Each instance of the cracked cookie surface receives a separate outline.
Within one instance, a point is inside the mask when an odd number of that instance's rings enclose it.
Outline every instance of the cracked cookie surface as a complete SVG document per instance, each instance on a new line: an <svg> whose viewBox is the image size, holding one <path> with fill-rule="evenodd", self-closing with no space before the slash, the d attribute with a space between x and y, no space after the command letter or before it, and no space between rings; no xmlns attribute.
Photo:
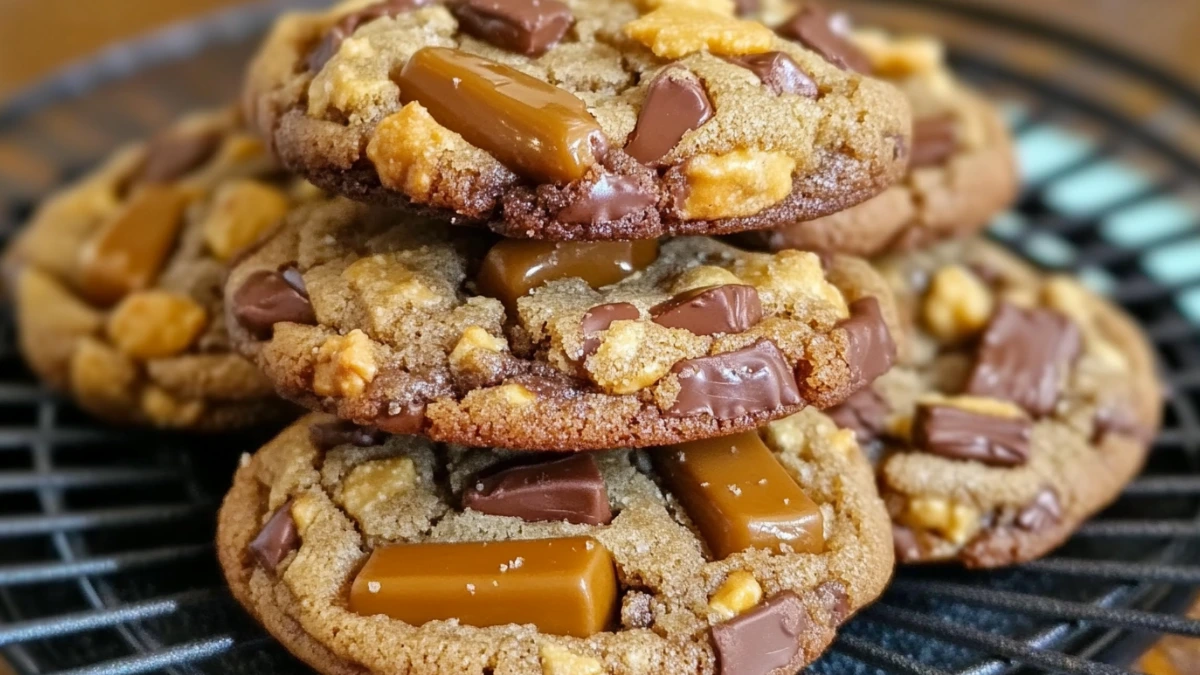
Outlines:
<svg viewBox="0 0 1200 675"><path fill-rule="evenodd" d="M226 264L272 229L291 207L320 193L309 184L285 176L258 139L245 132L234 110L191 115L148 142L117 152L98 169L43 203L6 252L3 264L17 316L18 341L25 359L38 376L57 389L68 392L85 410L110 421L175 428L218 430L283 419L294 408L276 399L269 383L250 362L231 351L221 296Z"/></svg>
<svg viewBox="0 0 1200 675"><path fill-rule="evenodd" d="M325 14L292 14L281 18L250 69L244 97L246 113L288 166L323 187L347 196L488 226L504 236L558 240L647 239L670 234L715 234L766 228L839 211L879 193L903 175L912 123L904 96L892 86L845 68L835 51L814 52L801 37L735 16L734 3L642 0L526 0L441 2L410 0L341 3Z"/></svg>
<svg viewBox="0 0 1200 675"><path fill-rule="evenodd" d="M903 563L955 559L973 567L994 567L1038 558L1060 544L1086 519L1113 500L1139 470L1160 422L1162 394L1150 348L1136 323L1109 302L1087 290L1073 278L1035 271L996 245L979 240L942 244L928 251L887 257L877 267L892 284L903 316L912 324L910 347L894 369L829 414L840 423L857 431L860 440L877 458L880 488L895 522L896 554Z"/></svg>
<svg viewBox="0 0 1200 675"><path fill-rule="evenodd" d="M217 546L222 568L235 596L283 644L322 673L644 673L672 672L764 674L793 673L828 647L839 624L879 595L891 574L892 554L886 512L875 491L872 473L848 430L840 430L818 411L807 410L755 432L704 443L738 444L748 471L739 498L753 501L758 467L776 482L762 490L788 489L803 497L806 543L714 553L714 540L680 492L664 487L661 459L682 450L672 447L646 451L614 450L543 462L545 457L446 447L414 437L363 436L327 415L304 417L243 463L219 514ZM581 511L577 501L556 501L556 516L537 515L538 499L521 501L516 515L494 487L516 471L527 477L533 468L540 492L558 495L582 484L601 499ZM603 563L564 573L565 582L547 572L546 547L576 545L573 554ZM578 613L573 594L564 591L544 608L530 598L562 584L591 591L584 614L598 619L587 626L557 625ZM462 549L474 554L447 558L440 575L415 581L432 558ZM597 509L605 515L599 522L579 522ZM500 567L480 561L502 550ZM729 498L727 516L737 516L738 498ZM396 596L420 586L422 598ZM588 466L564 469L564 462Z"/></svg>
<svg viewBox="0 0 1200 675"><path fill-rule="evenodd" d="M1012 142L1003 119L992 104L956 78L945 61L942 43L929 36L897 36L875 29L863 28L850 32L849 37L871 64L873 72L903 90L912 107L914 124L909 170L905 177L880 194L851 208L811 221L791 223L770 231L745 233L744 244L774 250L793 248L840 252L871 257L889 251L915 250L943 239L976 233L1015 198L1019 187Z"/></svg>
<svg viewBox="0 0 1200 675"><path fill-rule="evenodd" d="M895 351L895 308L885 283L863 260L839 256L825 259L807 252L751 253L706 237L679 238L663 242L540 242L507 240L337 198L300 206L276 235L232 270L226 288L228 321L235 346L260 366L282 395L310 408L396 433L420 433L440 441L531 450L576 450L657 445L744 431L812 405L822 408L836 404L889 368Z"/></svg>

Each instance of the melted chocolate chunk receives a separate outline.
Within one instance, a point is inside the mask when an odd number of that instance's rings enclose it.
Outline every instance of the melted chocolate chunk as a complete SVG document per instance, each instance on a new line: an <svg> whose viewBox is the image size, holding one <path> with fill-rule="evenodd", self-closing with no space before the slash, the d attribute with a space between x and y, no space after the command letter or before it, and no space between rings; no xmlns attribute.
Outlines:
<svg viewBox="0 0 1200 675"><path fill-rule="evenodd" d="M348 444L360 447L370 447L382 444L388 435L377 429L358 425L349 422L340 420L332 422L313 425L310 429L310 438L314 446L323 451L329 450L338 446Z"/></svg>
<svg viewBox="0 0 1200 675"><path fill-rule="evenodd" d="M261 270L250 275L233 295L233 314L238 323L261 339L268 339L271 335L275 324L281 322L315 325L317 321L314 311L298 272L294 267L288 266L279 271Z"/></svg>
<svg viewBox="0 0 1200 675"><path fill-rule="evenodd" d="M307 64L311 72L319 71L337 52L342 42L360 26L383 17L393 17L428 4L430 0L384 0L347 15L327 31L318 44L308 53Z"/></svg>
<svg viewBox="0 0 1200 675"><path fill-rule="evenodd" d="M298 548L300 542L296 525L291 514L292 500L289 499L274 513L249 546L251 552L262 566L273 573L288 554Z"/></svg>
<svg viewBox="0 0 1200 675"><path fill-rule="evenodd" d="M1056 406L1069 370L1081 351L1081 334L1079 328L1067 317L1047 309L1023 309L1009 303L1002 303L995 312L981 340L976 361L969 378L966 394L1005 399L1016 403L1037 417L1049 414Z"/></svg>
<svg viewBox="0 0 1200 675"><path fill-rule="evenodd" d="M616 221L629 215L655 206L657 199L656 194L633 177L603 174L591 187L587 195L574 201L558 212L558 219L563 222L574 224L595 224Z"/></svg>
<svg viewBox="0 0 1200 675"><path fill-rule="evenodd" d="M451 6L462 30L476 37L504 49L529 56L539 56L558 43L573 23L573 17L568 6L557 0L460 0Z"/></svg>
<svg viewBox="0 0 1200 675"><path fill-rule="evenodd" d="M732 352L682 361L674 366L671 371L678 378L679 390L675 401L667 413L676 416L708 414L720 419L733 419L748 414L770 411L803 403L795 380L783 355L775 344L767 340L759 340L751 346Z"/></svg>
<svg viewBox="0 0 1200 675"><path fill-rule="evenodd" d="M875 440L885 430L887 418L892 410L886 401L870 387L864 387L841 404L825 412L839 427L852 430L860 444L865 444Z"/></svg>
<svg viewBox="0 0 1200 675"><path fill-rule="evenodd" d="M594 457L587 454L579 454L563 459L531 465L514 467L480 478L463 493L463 506L486 514L517 517L527 521L565 521L577 524L601 525L609 523L613 518L604 481Z"/></svg>
<svg viewBox="0 0 1200 675"><path fill-rule="evenodd" d="M803 603L795 593L786 591L772 597L756 608L711 628L712 641L718 656L720 675L765 675L789 665L801 649L802 637L811 620Z"/></svg>
<svg viewBox="0 0 1200 675"><path fill-rule="evenodd" d="M1058 495L1052 488L1046 487L1039 492L1032 503L1020 511L1016 518L1016 523L1020 528L1034 532L1041 531L1058 524L1062 516L1062 509Z"/></svg>
<svg viewBox="0 0 1200 675"><path fill-rule="evenodd" d="M149 183L166 183L179 178L206 163L218 150L224 137L218 130L208 130L201 132L173 132L160 135L154 138L149 145L144 163L140 171L139 181Z"/></svg>
<svg viewBox="0 0 1200 675"><path fill-rule="evenodd" d="M954 153L958 146L957 122L952 115L942 115L919 119L914 122L913 143L910 165L916 167L939 165L943 163Z"/></svg>
<svg viewBox="0 0 1200 675"><path fill-rule="evenodd" d="M952 459L973 460L992 466L1016 466L1024 464L1029 458L1032 422L1025 418L1008 418L977 413L947 405L920 405L914 418L912 432L915 446L932 454Z"/></svg>
<svg viewBox="0 0 1200 675"><path fill-rule="evenodd" d="M410 435L420 433L425 419L425 404L406 404L404 405L397 405L394 411L390 410L375 419L375 426L386 433Z"/></svg>
<svg viewBox="0 0 1200 675"><path fill-rule="evenodd" d="M851 372L851 389L856 391L869 384L889 370L896 359L896 346L881 312L878 300L872 296L854 301L849 307L851 316L840 323L839 327L846 331L847 339L846 359Z"/></svg>
<svg viewBox="0 0 1200 675"><path fill-rule="evenodd" d="M686 132L699 128L713 116L713 109L710 99L699 81L692 77L678 77L683 71L679 68L670 68L660 73L650 84L635 127L626 144L625 151L640 162L647 165L655 165L678 144Z"/></svg>
<svg viewBox="0 0 1200 675"><path fill-rule="evenodd" d="M817 52L830 63L842 69L867 74L871 72L870 62L864 53L841 33L835 30L834 21L827 9L815 2L805 2L803 7L779 28L778 32L786 38L797 40L806 47Z"/></svg>
<svg viewBox="0 0 1200 675"><path fill-rule="evenodd" d="M754 286L731 284L693 289L680 294L650 309L654 322L668 328L680 328L702 336L745 332L763 319L763 310L759 296Z"/></svg>
<svg viewBox="0 0 1200 675"><path fill-rule="evenodd" d="M640 313L636 306L629 303L611 303L590 308L581 321L581 330L584 336L583 347L584 358L590 356L600 347L601 341L597 334L608 329L613 322L621 320L636 320L640 318Z"/></svg>
<svg viewBox="0 0 1200 675"><path fill-rule="evenodd" d="M769 90L778 95L792 94L815 99L819 92L817 85L808 74L804 72L796 62L784 52L775 51L741 56L726 57L727 60L753 72Z"/></svg>

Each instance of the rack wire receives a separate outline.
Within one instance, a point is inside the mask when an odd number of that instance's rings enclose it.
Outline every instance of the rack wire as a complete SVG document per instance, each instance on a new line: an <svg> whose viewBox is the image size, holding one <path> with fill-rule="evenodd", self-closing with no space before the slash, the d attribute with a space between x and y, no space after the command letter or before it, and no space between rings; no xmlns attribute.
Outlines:
<svg viewBox="0 0 1200 675"><path fill-rule="evenodd" d="M1165 428L1151 451L1146 471L1115 504L1049 558L1003 571L971 572L941 567L902 570L886 596L847 626L827 656L809 668L811 674L996 675L1035 672L1110 674L1130 672L1124 666L1162 634L1200 636L1200 622L1181 617L1200 586L1200 277L1170 260L1200 241L1200 145L1180 142L1192 130L1200 139L1200 94L1163 72L1084 38L991 10L968 9L936 0L900 0L905 12L956 26L956 64L976 85L1006 102L1028 177L1019 205L993 228L995 238L1044 266L1077 273L1123 305L1147 326L1170 386ZM41 388L15 352L11 317L0 315L0 620L0 651L20 674L307 673L246 616L223 588L212 548L214 514L240 454L262 444L264 434L221 438L116 430L96 424L67 401ZM0 238L8 239L42 195L77 175L118 142L142 136L185 110L229 100L256 33L274 8L257 6L124 46L35 89L0 111ZM1068 86L1060 74L1024 70L987 48L988 40L1007 31L1007 39L1051 46L1069 55L1067 65L1132 79L1154 90L1174 116L1170 126L1132 114L1093 90ZM1113 174L1135 183L1110 190Z"/></svg>

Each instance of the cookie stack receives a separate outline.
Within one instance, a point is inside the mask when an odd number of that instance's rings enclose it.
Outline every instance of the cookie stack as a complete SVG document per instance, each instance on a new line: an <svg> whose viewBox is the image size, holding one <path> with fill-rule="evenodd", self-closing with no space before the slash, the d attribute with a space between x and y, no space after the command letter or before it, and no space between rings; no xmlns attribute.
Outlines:
<svg viewBox="0 0 1200 675"><path fill-rule="evenodd" d="M212 430L262 423L291 409L276 396L311 410L242 464L220 514L217 551L234 596L291 651L324 673L792 673L821 654L842 622L882 593L896 559L994 566L1035 557L1057 544L1131 478L1157 425L1159 394L1145 342L1129 319L1070 279L1044 276L971 236L1014 196L1016 180L1006 131L991 106L952 77L937 41L856 29L814 2L711 0L349 0L323 13L282 16L249 69L241 112L204 113L126 153L45 206L6 257L27 358L41 376L108 420Z"/></svg>

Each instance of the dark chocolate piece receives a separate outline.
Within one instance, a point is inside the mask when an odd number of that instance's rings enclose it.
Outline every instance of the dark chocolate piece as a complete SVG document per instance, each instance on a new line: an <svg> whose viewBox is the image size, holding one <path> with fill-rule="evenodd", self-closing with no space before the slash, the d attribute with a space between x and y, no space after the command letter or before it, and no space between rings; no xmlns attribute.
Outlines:
<svg viewBox="0 0 1200 675"><path fill-rule="evenodd" d="M830 63L842 69L867 74L871 72L870 62L864 53L849 40L835 29L833 17L821 4L806 1L801 9L787 21L778 28L778 32L786 38L797 40L806 47L817 52Z"/></svg>
<svg viewBox="0 0 1200 675"><path fill-rule="evenodd" d="M996 310L981 340L976 360L966 388L967 394L1013 401L1037 417L1053 412L1061 394L1069 369L1080 353L1082 345L1080 329L1068 317L1047 309L1023 309L1010 303L1002 303Z"/></svg>
<svg viewBox="0 0 1200 675"><path fill-rule="evenodd" d="M785 358L776 345L768 340L759 340L750 346L736 351L682 361L674 366L671 372L678 377L679 391L675 401L667 413L676 416L708 414L720 419L733 419L748 414L771 411L803 403L795 378L789 369Z"/></svg>
<svg viewBox="0 0 1200 675"><path fill-rule="evenodd" d="M626 144L625 151L640 162L647 165L655 165L678 144L686 132L696 129L709 120L713 114L712 104L701 83L693 77L679 77L681 68L670 68L658 74L650 84L635 127Z"/></svg>
<svg viewBox="0 0 1200 675"><path fill-rule="evenodd" d="M847 347L845 355L851 374L851 390L857 391L888 371L894 363L896 356L896 345L881 312L878 300L873 297L866 297L852 302L849 309L852 316L838 324L847 334Z"/></svg>
<svg viewBox="0 0 1200 675"><path fill-rule="evenodd" d="M573 23L573 17L568 6L557 0L459 0L451 4L452 10L459 22L462 30L478 38L504 49L529 56L539 56L558 43Z"/></svg>
<svg viewBox="0 0 1200 675"><path fill-rule="evenodd" d="M263 270L255 272L248 277L234 294L232 312L238 323L261 339L267 339L271 336L275 323L288 322L310 325L315 325L317 321L313 308L304 289L293 284L297 276L286 269L282 272Z"/></svg>
<svg viewBox="0 0 1200 675"><path fill-rule="evenodd" d="M577 524L601 525L609 523L613 518L604 481L594 457L588 454L578 454L566 458L532 465L514 467L479 479L463 493L463 506L486 514L517 517L527 521L565 521Z"/></svg>
<svg viewBox="0 0 1200 675"><path fill-rule="evenodd" d="M949 405L919 405L913 420L912 435L915 446L927 452L952 459L973 460L992 466L1016 466L1024 464L1029 458L1032 422L1025 417L1016 418L982 414Z"/></svg>
<svg viewBox="0 0 1200 675"><path fill-rule="evenodd" d="M792 94L815 99L819 92L817 85L790 56L783 52L774 51L766 53L727 57L725 59L753 72L769 90L778 95Z"/></svg>
<svg viewBox="0 0 1200 675"><path fill-rule="evenodd" d="M650 309L654 322L669 328L680 328L702 336L745 332L763 319L763 309L756 288L747 285L732 284L693 289L680 294Z"/></svg>
<svg viewBox="0 0 1200 675"><path fill-rule="evenodd" d="M292 499L289 499L275 512L249 545L250 550L262 566L273 573L288 554L298 548L300 541L296 525L291 514Z"/></svg>

